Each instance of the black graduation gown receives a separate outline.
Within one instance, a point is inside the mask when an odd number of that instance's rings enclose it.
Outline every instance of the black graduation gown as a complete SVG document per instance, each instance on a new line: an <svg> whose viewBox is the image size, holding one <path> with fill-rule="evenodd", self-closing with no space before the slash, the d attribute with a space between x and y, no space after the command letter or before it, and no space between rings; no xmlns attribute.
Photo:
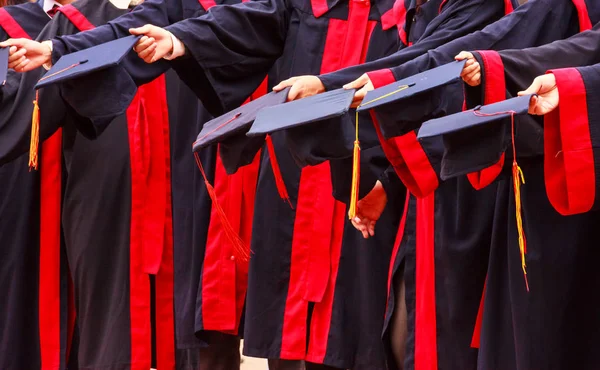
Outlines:
<svg viewBox="0 0 600 370"><path fill-rule="evenodd" d="M301 359L343 368L385 368L380 333L385 302L386 267L399 219L397 208L391 207L380 221L383 229L373 240L363 241L346 219L346 206L333 198L328 163L313 167L297 168L280 135L272 135L276 156L295 211L279 198L267 151L263 151L262 165L258 183L252 241L245 329L245 354L260 357L292 359ZM178 72L203 100L208 107L217 113L237 107L271 69L269 85L294 75L319 73L337 69L342 66L380 57L398 49L399 44L396 23L378 21L391 7L391 2L372 3L352 2L349 20L349 4L344 2L329 3L316 1L257 1L238 6L215 8L206 16L177 23L167 28L188 46L189 56L173 63ZM178 63L192 59L201 69L186 70L178 67Z"/></svg>
<svg viewBox="0 0 600 370"><path fill-rule="evenodd" d="M496 221L503 233L494 239L481 337L482 354L479 361L483 369L493 365L505 368L534 368L564 369L576 362L581 369L597 368L598 354L590 349L598 342L598 319L594 308L600 299L595 293L600 282L592 272L593 262L598 256L592 242L598 237L597 227L599 216L594 207L595 165L593 143L594 131L591 118L595 109L587 94L595 83L596 67L592 66L578 69L553 69L579 65L583 66L598 63L598 26L592 31L585 32L566 40L531 49L476 53L482 64L484 91L469 90L469 100L475 102L479 99L489 100L491 96L515 96L518 91L526 88L534 78L549 69L555 74L561 97L560 109L545 117L543 125L538 118L524 117L515 119L515 144L518 163L524 174L526 183L521 186L522 217L526 242L527 277L530 291L526 290L521 263L515 214L515 199L511 181L512 154L509 149L505 155L506 168L499 174L500 180L511 184L505 192L504 218ZM510 148L510 136L495 130L481 133L492 139L492 146L503 145ZM497 348L510 349L511 356L498 356ZM531 152L531 143L543 144L543 151ZM466 141L463 148L478 150Z"/></svg>
<svg viewBox="0 0 600 370"><path fill-rule="evenodd" d="M3 299L0 308L0 325L3 329L0 338L0 369L57 369L66 367L67 339L67 268L60 240L60 210L52 209L52 201L40 203L40 183L48 184L61 174L48 170L42 174L28 171L28 156L24 155L0 167L0 239L2 243L0 275ZM38 4L27 3L20 5L3 7L0 11L0 39L4 40L10 37L36 38L50 18ZM21 75L10 71L6 83L0 92L4 111L11 108L5 105L5 99L17 93ZM40 218L42 214L50 218L43 226L46 237L40 240ZM31 115L31 105L26 111ZM0 135L5 134L2 126Z"/></svg>
<svg viewBox="0 0 600 370"><path fill-rule="evenodd" d="M164 76L140 90L125 113L116 118L115 124L105 126L104 135L93 141L77 131L79 129L91 138L96 134L87 120L60 101L58 87L46 87L40 92L41 138L46 139L62 125L63 177L61 186L64 191L62 220L67 254L74 282L80 344L78 352L79 366L92 369L145 369L150 368L154 346L158 368L196 368L198 360L194 350L176 352L174 331L172 227L168 152L168 124ZM69 7L61 7L60 13L40 35L39 39L49 39L57 35L66 35L94 27L127 12L116 8L108 0L101 3L81 0ZM29 129L21 124L14 127L18 133L4 148L2 159L26 150L23 145ZM42 72L35 76L25 75L20 83L32 88ZM31 94L15 101L15 106L27 106L33 98ZM105 114L110 115L117 107L105 105ZM40 170L48 166L41 158ZM157 149L148 153L149 145Z"/></svg>
<svg viewBox="0 0 600 370"><path fill-rule="evenodd" d="M494 205L508 198L501 190L497 195L495 186L476 193L467 180L462 178L440 183L440 162L443 149L439 140L426 141L422 144L416 141L416 135L412 133L388 141L388 150L399 174L411 191L419 197L428 196L420 200L421 213L426 214L427 207L436 212L435 227L430 229L435 237L436 301L439 307L446 304L451 310L449 315L437 315L437 324L440 328L437 341L442 342L444 333L449 333L452 339L449 345L469 343L471 333L468 328L473 328L475 309L480 298L486 271L489 246L491 242L490 235L501 231L494 223ZM563 37L565 32L575 32L579 30L577 10L570 2L556 2L551 4L541 1L533 1L518 9L514 13L481 31L449 43L399 67L374 73L370 76L377 86L385 84L451 61L456 54L463 49L487 45L506 45L505 48L518 43L538 45ZM447 112L459 111L463 99L454 86L443 94L448 99L441 100L442 104L420 105L413 109L404 107L398 111L399 123L410 125ZM537 33L537 27L552 24L552 30ZM403 117L416 117L415 122L402 122ZM405 238L405 243L414 242L414 238ZM426 195L437 189L435 197ZM457 224L456 219L468 220ZM502 210L496 210L495 214L502 214ZM469 267L456 269L457 265ZM477 345L477 334L473 344ZM440 350L441 355L448 352ZM407 219L411 220L415 220L414 216Z"/></svg>
<svg viewBox="0 0 600 370"><path fill-rule="evenodd" d="M197 347L206 343L205 331L219 331L231 334L238 334L246 294L248 262L232 260L233 245L227 238L206 190L204 180L197 168L190 147L203 124L212 118L193 93L170 71L166 77L170 127L171 182L174 234L175 298L177 347L182 349ZM136 55L125 59L125 75L109 71L80 79L62 90L62 96L79 114L92 120L91 130L97 135L106 127L107 117L111 118L126 110L133 94L126 94L120 105L108 114L101 101L114 102L120 91L134 90L139 86L161 73L165 66L155 68L140 62ZM83 49L129 35L128 29L146 24L165 25L186 18L199 16L218 3L210 1L183 0L170 3L168 8L164 2L148 1L138 6L132 11L107 24L90 31L55 39L53 56L55 60L63 54ZM220 203L234 227L249 246L250 241L256 179L258 175L258 158L250 165L231 175L227 174L214 146L200 151L199 156L209 181L213 185ZM264 84L251 95L251 100L267 91ZM89 91L90 79L104 82L100 85L94 84L94 91ZM218 4L231 4L239 1L219 1ZM79 99L83 94L94 99ZM119 90L113 87L119 83Z"/></svg>

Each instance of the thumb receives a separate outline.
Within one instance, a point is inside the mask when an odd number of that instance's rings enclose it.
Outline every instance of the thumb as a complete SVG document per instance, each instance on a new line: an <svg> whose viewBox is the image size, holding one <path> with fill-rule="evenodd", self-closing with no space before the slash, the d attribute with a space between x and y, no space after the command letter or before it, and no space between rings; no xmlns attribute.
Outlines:
<svg viewBox="0 0 600 370"><path fill-rule="evenodd" d="M542 87L542 83L540 79L536 78L530 86L524 91L519 92L518 94L519 96L537 94L541 88Z"/></svg>
<svg viewBox="0 0 600 370"><path fill-rule="evenodd" d="M294 77L290 78L280 82L280 83L273 87L273 91L280 91L288 87L293 86L293 84L300 78L298 77Z"/></svg>
<svg viewBox="0 0 600 370"><path fill-rule="evenodd" d="M299 98L300 92L300 88L298 88L296 84L292 84L291 88L288 93L287 100L289 102L293 101Z"/></svg>
<svg viewBox="0 0 600 370"><path fill-rule="evenodd" d="M15 46L19 48L22 48L27 40L25 39L9 39L5 41L0 43L0 48L4 48L8 47Z"/></svg>
<svg viewBox="0 0 600 370"><path fill-rule="evenodd" d="M129 30L130 34L135 35L146 35L151 32L152 26L148 24L145 25L137 28L133 28Z"/></svg>
<svg viewBox="0 0 600 370"><path fill-rule="evenodd" d="M472 53L464 51L461 51L456 57L455 55L455 60L462 61L460 60L469 59L473 59L474 57Z"/></svg>
<svg viewBox="0 0 600 370"><path fill-rule="evenodd" d="M344 89L358 89L362 87L369 82L370 79L367 74L363 74L362 76L355 80L343 86Z"/></svg>

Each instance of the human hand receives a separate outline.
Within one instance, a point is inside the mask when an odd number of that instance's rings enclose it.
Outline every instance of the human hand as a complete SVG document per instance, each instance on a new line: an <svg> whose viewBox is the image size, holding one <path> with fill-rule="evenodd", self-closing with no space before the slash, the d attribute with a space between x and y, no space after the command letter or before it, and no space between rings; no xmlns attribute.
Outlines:
<svg viewBox="0 0 600 370"><path fill-rule="evenodd" d="M0 43L0 48L10 47L9 54L8 67L13 69L18 72L27 72L38 68L47 63L51 62L51 48L43 43L27 39L22 38L20 39L10 39Z"/></svg>
<svg viewBox="0 0 600 370"><path fill-rule="evenodd" d="M134 47L134 49L139 57L147 63L153 63L173 53L173 46L174 48L172 37L170 32L162 28L148 24L141 27L130 29L129 32L133 35L143 35Z"/></svg>
<svg viewBox="0 0 600 370"><path fill-rule="evenodd" d="M463 51L456 56L455 60L459 61L467 59L467 61L461 73L461 77L465 83L466 83L470 86L475 87L481 85L481 66L477 61L472 53Z"/></svg>
<svg viewBox="0 0 600 370"><path fill-rule="evenodd" d="M375 235L375 227L377 222L384 210L387 203L387 195L381 182L378 180L373 189L363 198L357 202L357 214L351 221L354 227L361 232L364 238L367 239Z"/></svg>
<svg viewBox="0 0 600 370"><path fill-rule="evenodd" d="M371 80L367 74L363 74L362 76L355 80L343 86L344 89L357 89L356 93L355 93L351 107L356 108L361 104L366 95L368 91L374 90L374 86Z"/></svg>
<svg viewBox="0 0 600 370"><path fill-rule="evenodd" d="M550 113L559 106L559 93L554 74L550 73L535 78L531 86L524 91L518 93L519 96L534 94L530 102L529 113L535 115L544 115Z"/></svg>
<svg viewBox="0 0 600 370"><path fill-rule="evenodd" d="M293 101L319 94L325 92L325 88L320 79L317 76L305 75L290 78L281 82L273 88L273 91L281 91L288 87L291 87L287 99L289 101Z"/></svg>

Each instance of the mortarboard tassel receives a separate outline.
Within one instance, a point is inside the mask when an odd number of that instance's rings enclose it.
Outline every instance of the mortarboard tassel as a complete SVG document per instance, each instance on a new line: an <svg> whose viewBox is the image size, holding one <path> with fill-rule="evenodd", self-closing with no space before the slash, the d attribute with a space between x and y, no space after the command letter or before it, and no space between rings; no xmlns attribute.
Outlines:
<svg viewBox="0 0 600 370"><path fill-rule="evenodd" d="M360 179L360 154L359 129L359 124L358 126L359 118L359 114L356 110L356 135L354 143L353 154L352 180L349 209L348 213L349 219L353 219L357 214L357 205L359 193Z"/></svg>
<svg viewBox="0 0 600 370"><path fill-rule="evenodd" d="M39 97L39 91L36 91L36 96L33 102L34 107L32 117L32 124L30 144L29 161L29 169L38 170L39 139L40 141L40 120ZM87 63L87 60L85 60L80 62L73 64L63 69L45 76L40 79L38 83L48 79L69 70L82 64Z"/></svg>
<svg viewBox="0 0 600 370"><path fill-rule="evenodd" d="M527 252L526 243L526 239L523 225L522 214L521 191L521 185L526 183L523 172L517 162L515 138L514 115L517 113L513 111L500 112L489 114L482 113L476 110L472 112L477 116L490 116L506 114L511 114L511 136L513 157L512 170L512 176L515 200L516 214L516 221L521 262L521 265L523 272L527 291L529 292L529 286L528 282L526 260L525 256Z"/></svg>
<svg viewBox="0 0 600 370"><path fill-rule="evenodd" d="M361 151L359 137L359 113L357 107L355 120L356 126L356 134L353 151L353 158L352 181L351 188L349 209L348 214L350 220L357 216L357 206L359 194L360 180L360 157ZM367 102L360 105L362 107L396 94L406 89L415 85L414 83L409 85L399 85L397 89L389 93Z"/></svg>
<svg viewBox="0 0 600 370"><path fill-rule="evenodd" d="M30 143L29 162L29 166L30 172L32 169L37 170L38 168L39 138L40 120L40 116L38 100L38 93L36 90L36 98L33 102L34 108L33 107L32 121L31 134Z"/></svg>
<svg viewBox="0 0 600 370"><path fill-rule="evenodd" d="M511 112L511 132L513 156L512 172L516 211L516 219L519 243L521 262L523 272L527 291L529 292L529 287L526 268L526 263L525 256L527 251L526 248L526 240L523 225L522 217L521 194L521 185L526 183L523 172L519 165L517 163L516 156L514 118L515 112Z"/></svg>
<svg viewBox="0 0 600 370"><path fill-rule="evenodd" d="M289 197L287 189L280 170L272 140L271 136L267 134L266 139L266 143L270 159L271 165L275 179L277 189L280 197L288 203L293 210L294 208Z"/></svg>
<svg viewBox="0 0 600 370"><path fill-rule="evenodd" d="M234 249L234 253L241 261L245 262L249 260L250 256L249 250L239 235L233 228L226 215L225 212L219 203L214 189L208 180L197 152L194 153L194 154L197 165L202 175L213 206L215 209L218 215L224 230L226 236L233 245Z"/></svg>

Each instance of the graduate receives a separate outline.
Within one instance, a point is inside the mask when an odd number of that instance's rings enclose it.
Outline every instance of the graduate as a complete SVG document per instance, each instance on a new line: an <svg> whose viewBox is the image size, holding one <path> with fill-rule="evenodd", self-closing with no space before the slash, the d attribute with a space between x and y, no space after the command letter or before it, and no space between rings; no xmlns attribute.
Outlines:
<svg viewBox="0 0 600 370"><path fill-rule="evenodd" d="M485 277L486 256L490 241L489 235L498 229L493 223L495 203L502 204L502 200L507 198L506 191L497 194L495 188L490 186L481 192L474 192L466 178L443 182L437 192L434 205L438 215L435 219L436 235L444 235L436 239L436 302L438 306L451 299L462 305L478 302L473 293L465 297L468 286L472 292L477 290L476 283L482 288ZM460 45L490 45L506 48L515 45L538 45L571 35L576 32L590 27L586 6L580 2L561 1L557 2L532 1L520 8L516 12L483 30L431 51L426 55L398 67L371 74L371 81L356 96L356 104L361 101L367 89L373 89L372 81L378 86L451 61ZM388 142L388 159L396 158L395 167L409 189L420 197L428 195L440 185L440 162L443 151L439 141L417 142L414 133ZM398 115L419 117L423 120L444 112L442 103L429 110L425 105L418 106L409 113L406 107L398 107ZM358 75L361 68L370 68L365 65L320 77L325 85L339 86L344 80L344 76ZM441 316L437 313L437 323L442 331L446 328L456 324L457 316ZM453 215L450 225L454 225L456 218L470 220L458 229L446 227L449 214ZM360 87L369 79L364 77L349 86L355 88ZM461 97L460 91L445 92L446 97ZM455 270L452 265L467 266L467 262L473 264L470 268ZM460 110L462 101L457 99L454 104L454 111ZM463 342L470 339L470 332L463 331ZM450 330L452 341L456 344L456 330ZM483 178L476 174L468 178L474 182ZM500 356L502 352L492 346L489 350ZM590 15L598 14L591 2ZM545 30L547 24L563 26ZM387 59L400 58L402 51ZM426 214L426 204L421 207L421 214ZM372 220L377 214L367 216L366 221ZM479 271L479 279L474 279L475 271ZM372 64L389 62L385 59ZM407 224L415 219L407 217ZM310 89L299 85L299 89ZM477 345L477 334L473 343ZM414 155L422 152L424 156ZM501 208L496 213L502 214ZM545 31L536 32L538 28Z"/></svg>
<svg viewBox="0 0 600 370"><path fill-rule="evenodd" d="M488 281L488 292L482 330L482 349L488 347L481 361L514 367L567 368L575 361L585 370L597 367L598 355L587 346L598 341L598 321L593 307L598 298L594 293L599 283L595 275L586 273L591 269L586 264L598 257L590 242L595 239L598 216L594 206L595 193L593 96L588 93L595 83L599 31L597 26L591 31L584 32L569 39L530 49L465 53L459 57L474 57L478 61L474 68L465 71L464 81L474 86L467 88L468 101L474 104L494 94L506 97L535 93L542 94L531 101L530 112L537 114L550 112L542 121L531 116L514 116L515 137L505 136L502 131L511 129L512 123L482 125L474 129L494 148L503 147L506 165L498 177L510 179L513 175L510 169L515 163L521 169L526 182L520 186L520 196L511 190L503 238L497 239ZM464 140L461 150L479 153L488 160L484 165L493 165L496 160L470 140ZM493 349L500 346L513 348L513 356L501 358ZM543 151L531 154L526 143L543 142ZM515 217L516 207L520 203L523 229L519 230ZM518 240L522 234L526 241L523 262ZM533 78L546 71L550 73L527 88ZM471 166L466 162L461 170L479 170L482 164ZM504 84L495 85L491 82L498 74L504 79ZM472 137L474 130L469 128L460 134ZM529 293L523 278L525 267ZM560 92L560 104L557 98L556 89ZM486 310L489 302L493 309Z"/></svg>
<svg viewBox="0 0 600 370"><path fill-rule="evenodd" d="M53 207L51 189L43 190L43 186L53 183L59 175L50 168L42 173L30 173L27 168L28 156L24 155L0 168L0 238L2 245L0 273L4 299L0 309L0 325L3 329L0 338L0 369L65 369L73 328L74 313L68 310L68 285L68 270L61 241L60 220L60 210ZM52 1L41 3L6 4L0 11L0 40L17 37L35 39L54 14L53 5L61 5ZM6 100L10 96L18 93L20 74L10 72L0 91L3 109L7 109ZM51 141L45 148L49 160L56 151ZM6 134L6 127L2 126L0 135ZM32 110L31 106L26 109L30 118Z"/></svg>
<svg viewBox="0 0 600 370"><path fill-rule="evenodd" d="M95 140L89 140L99 133L86 126L87 120L62 103L56 86L43 87L39 94L41 140L46 139L62 126L62 159L64 163L62 181L57 185L63 189L62 218L66 248L74 283L80 344L77 359L80 367L93 369L106 368L148 369L156 359L154 368L199 368L197 347L176 351L173 292L173 254L169 157L165 152L169 142L165 82L162 76L149 84L137 94L125 113L116 118L115 124L106 126L102 136ZM80 1L71 6L61 7L57 16L39 37L43 40L88 29L128 12L129 3ZM29 117L29 123L15 122L12 131L17 137L2 136L7 145L3 146L2 160L26 150L31 122ZM31 93L14 99L12 108L29 107L34 98L33 87L40 75L24 74L20 86L29 86ZM51 165L45 162L43 150L38 164L42 172ZM110 117L113 107L107 105L104 113ZM160 74L150 70L148 81ZM156 149L149 153L145 149L151 144Z"/></svg>
<svg viewBox="0 0 600 370"><path fill-rule="evenodd" d="M433 231L430 227L435 205L431 197L428 202L421 202L411 197L405 211L403 226L399 233L402 242L396 245L391 271L390 291L384 336L390 340L393 350L407 351L405 363L400 362L403 353L396 354L396 362L409 368L427 366L454 366L458 369L475 368L477 363L477 351L470 346L484 285L489 240L482 241L483 248L477 248L475 253L465 253L465 246L460 244L459 234L435 221L437 233L443 233L448 237L431 239L431 245L423 244L425 234ZM442 12L419 34L410 42L412 46L395 54L408 60L495 21L516 4L466 2L445 2ZM378 199L372 194L358 203L360 221L352 220L363 233L372 233L386 199L383 194ZM495 194L489 193L464 205L465 212L478 209L482 215L472 227L482 238L491 233L493 212L484 218L485 211L493 208ZM310 86L305 90L303 80L310 82L316 78L303 77L286 80L276 88L293 85L299 91L314 93ZM464 270L452 273L457 263L471 264L466 277ZM403 178L407 186L415 193L421 195L412 183ZM469 19L470 14L476 12L480 15L477 20ZM403 335L400 327L408 325L408 333ZM417 110L424 105L418 101L414 106ZM402 308L403 304L408 307L408 318ZM403 190L385 188L389 193ZM429 1L422 10L433 4ZM436 249L435 262L433 251L434 245ZM497 18L491 18L494 10ZM338 73L344 77L343 70Z"/></svg>

